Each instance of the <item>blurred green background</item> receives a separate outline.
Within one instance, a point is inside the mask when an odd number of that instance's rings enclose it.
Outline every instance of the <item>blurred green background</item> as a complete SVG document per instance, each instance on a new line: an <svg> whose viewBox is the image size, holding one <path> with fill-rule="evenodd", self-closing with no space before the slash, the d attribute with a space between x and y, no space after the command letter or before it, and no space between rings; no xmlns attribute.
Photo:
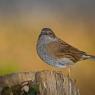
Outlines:
<svg viewBox="0 0 95 95"><path fill-rule="evenodd" d="M54 31L56 35L65 41L74 46L90 54L91 54L95 55L95 1L91 0L57 0L53 1L49 0L0 0L0 75L3 75L16 72L45 70L60 70L64 72L65 74L65 69L57 69L46 64L37 56L36 49L36 44L38 36L40 33L41 29L45 27L49 27ZM87 61L83 61L79 62L72 67L71 74L72 78L73 78L77 80L77 85L80 90L81 95L95 95L95 61L89 60L85 60Z"/></svg>

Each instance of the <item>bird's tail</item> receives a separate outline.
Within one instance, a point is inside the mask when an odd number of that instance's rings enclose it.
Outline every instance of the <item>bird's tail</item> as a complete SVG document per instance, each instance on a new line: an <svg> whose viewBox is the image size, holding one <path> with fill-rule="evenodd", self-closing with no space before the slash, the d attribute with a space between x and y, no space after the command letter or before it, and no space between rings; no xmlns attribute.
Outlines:
<svg viewBox="0 0 95 95"><path fill-rule="evenodd" d="M82 56L84 60L87 59L95 60L95 56L93 55L84 55Z"/></svg>
<svg viewBox="0 0 95 95"><path fill-rule="evenodd" d="M94 55L90 55L90 58L89 59L95 60L95 56Z"/></svg>

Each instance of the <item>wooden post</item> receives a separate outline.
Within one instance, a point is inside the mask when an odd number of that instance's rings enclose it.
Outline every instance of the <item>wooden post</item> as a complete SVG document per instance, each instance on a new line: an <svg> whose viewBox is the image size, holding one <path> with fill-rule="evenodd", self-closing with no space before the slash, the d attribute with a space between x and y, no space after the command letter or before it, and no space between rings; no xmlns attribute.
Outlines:
<svg viewBox="0 0 95 95"><path fill-rule="evenodd" d="M69 77L63 76L65 75L61 72L53 71L42 71L38 72L29 72L17 73L4 76L1 76L0 79L0 95L80 95L79 92L80 91L76 88L75 81L70 79Z"/></svg>

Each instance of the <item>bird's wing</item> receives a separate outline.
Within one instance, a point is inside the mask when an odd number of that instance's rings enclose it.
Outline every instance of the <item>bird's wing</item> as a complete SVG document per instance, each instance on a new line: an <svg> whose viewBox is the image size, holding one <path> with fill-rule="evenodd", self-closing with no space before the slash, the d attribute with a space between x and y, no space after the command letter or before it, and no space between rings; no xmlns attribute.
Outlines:
<svg viewBox="0 0 95 95"><path fill-rule="evenodd" d="M60 39L57 40L59 41L52 42L48 44L47 44L46 48L48 52L48 53L52 54L53 57L60 58L68 57L69 58L73 61L76 62L81 59L81 56L86 53L82 51L81 51L76 48L75 48L72 46L68 44Z"/></svg>

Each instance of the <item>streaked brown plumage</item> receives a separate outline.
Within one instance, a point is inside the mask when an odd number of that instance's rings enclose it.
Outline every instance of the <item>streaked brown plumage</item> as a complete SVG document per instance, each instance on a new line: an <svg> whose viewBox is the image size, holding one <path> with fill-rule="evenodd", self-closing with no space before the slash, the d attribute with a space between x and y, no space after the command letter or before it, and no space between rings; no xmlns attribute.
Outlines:
<svg viewBox="0 0 95 95"><path fill-rule="evenodd" d="M47 44L46 48L48 52L52 54L52 56L56 57L57 58L62 58L66 57L70 58L73 62L76 62L81 59L81 55L86 54L85 52L81 51L76 48L73 47L65 42L64 42L61 40L59 38L57 42L54 42Z"/></svg>

